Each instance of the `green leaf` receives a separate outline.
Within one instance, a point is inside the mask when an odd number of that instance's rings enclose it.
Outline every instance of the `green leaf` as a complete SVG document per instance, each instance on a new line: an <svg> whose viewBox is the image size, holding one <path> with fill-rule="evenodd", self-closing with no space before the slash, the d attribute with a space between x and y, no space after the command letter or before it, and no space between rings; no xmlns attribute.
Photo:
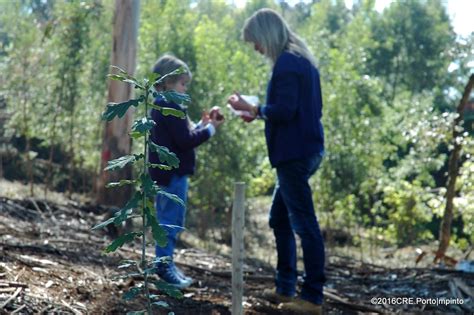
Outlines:
<svg viewBox="0 0 474 315"><path fill-rule="evenodd" d="M174 168L178 168L179 166L179 160L175 154L169 151L169 149L163 146L158 145L153 142L153 141L149 140L149 147L151 151L158 153L159 160L164 163Z"/></svg>
<svg viewBox="0 0 474 315"><path fill-rule="evenodd" d="M185 207L185 205L184 203L177 195L169 193L159 188L158 188L156 192L156 194L159 194L165 196L170 199L177 203L178 203L184 207Z"/></svg>
<svg viewBox="0 0 474 315"><path fill-rule="evenodd" d="M154 208L153 210L149 209L151 208L145 207L145 213L147 220L147 226L151 226L153 238L157 244L161 247L165 247L167 244L167 236L168 232L161 226L158 223L156 217L153 215L152 210L154 213Z"/></svg>
<svg viewBox="0 0 474 315"><path fill-rule="evenodd" d="M130 132L129 134L133 139L137 139L145 136L145 134L144 133L136 132Z"/></svg>
<svg viewBox="0 0 474 315"><path fill-rule="evenodd" d="M119 66L111 65L111 68L116 69L123 75L128 76L126 77L130 77L134 79L134 78L130 76L130 74L120 67Z"/></svg>
<svg viewBox="0 0 474 315"><path fill-rule="evenodd" d="M122 235L113 241L110 245L106 247L105 252L108 253L113 252L126 243L131 242L137 237L141 236L144 233L140 232L133 232Z"/></svg>
<svg viewBox="0 0 474 315"><path fill-rule="evenodd" d="M112 65L111 68L116 69L119 71L120 75L117 76L124 77L125 79L126 80L118 79L118 80L131 83L138 87L142 89L144 89L138 82L138 80L132 76L127 72L123 69L117 66ZM110 74L108 76L116 76L118 75ZM116 78L112 78L110 79L117 80Z"/></svg>
<svg viewBox="0 0 474 315"><path fill-rule="evenodd" d="M156 73L149 73L145 75L146 80L149 82L150 82L150 86L151 86L155 85L158 80L160 79L161 75Z"/></svg>
<svg viewBox="0 0 474 315"><path fill-rule="evenodd" d="M121 180L118 182L112 182L105 185L106 188L110 188L119 187L126 185L135 184L136 182L136 180Z"/></svg>
<svg viewBox="0 0 474 315"><path fill-rule="evenodd" d="M169 284L161 280L157 280L159 281L152 281L152 282L156 287L159 290L163 292L169 296L180 299L181 298L183 298L183 295L181 291L180 291L172 285Z"/></svg>
<svg viewBox="0 0 474 315"><path fill-rule="evenodd" d="M169 116L169 115L177 117L183 119L185 119L186 115L183 111L172 108L166 107L162 107L161 112L164 116Z"/></svg>
<svg viewBox="0 0 474 315"><path fill-rule="evenodd" d="M159 307L169 308L169 304L164 301L156 301L158 302L154 302L151 304Z"/></svg>
<svg viewBox="0 0 474 315"><path fill-rule="evenodd" d="M142 197L142 195L140 192L136 192L134 195L120 211L116 213L116 216L115 216L113 221L116 226L120 225L123 221L127 220L132 213L133 213L133 209L137 208L140 201Z"/></svg>
<svg viewBox="0 0 474 315"><path fill-rule="evenodd" d="M135 261L131 260L123 260L125 261L121 261L120 264L117 268L120 269L128 268L133 266L137 266L139 264Z"/></svg>
<svg viewBox="0 0 474 315"><path fill-rule="evenodd" d="M122 279L124 279L136 277L143 277L143 275L144 274L135 272L136 273L130 273L118 275L115 275L110 278L114 281L116 281Z"/></svg>
<svg viewBox="0 0 474 315"><path fill-rule="evenodd" d="M188 94L185 94L177 92L173 90L168 90L170 91L161 92L158 94L162 95L166 102L173 102L173 103L182 105L183 104L188 104L191 100Z"/></svg>
<svg viewBox="0 0 474 315"><path fill-rule="evenodd" d="M94 230L102 228L114 222L115 217L112 217L105 221L98 224L91 228L93 229L90 230ZM117 211L116 214L118 213Z"/></svg>
<svg viewBox="0 0 474 315"><path fill-rule="evenodd" d="M140 119L135 121L131 128L132 132L137 132L143 134L148 131L152 129L157 124L152 119L148 119L148 117L144 117Z"/></svg>
<svg viewBox="0 0 474 315"><path fill-rule="evenodd" d="M183 119L187 118L186 117L186 115L184 111L172 108L167 107L163 107L153 104L148 104L148 106L161 112L164 116L168 116L170 115Z"/></svg>
<svg viewBox="0 0 474 315"><path fill-rule="evenodd" d="M123 222L127 220L129 216L133 213L133 210L129 208L125 208L123 209L117 213L116 212L116 216L112 219L114 219L113 222L116 226L118 226Z"/></svg>
<svg viewBox="0 0 474 315"><path fill-rule="evenodd" d="M142 103L144 99L143 95L140 98L136 99L131 99L127 101L119 103L113 103L113 102L108 104L106 110L102 115L102 120L110 121L112 120L117 116L121 119L125 114L131 105L137 107L141 101Z"/></svg>
<svg viewBox="0 0 474 315"><path fill-rule="evenodd" d="M123 299L126 300L131 300L133 299L139 294L143 291L143 288L137 287L133 287L128 291L123 294Z"/></svg>
<svg viewBox="0 0 474 315"><path fill-rule="evenodd" d="M154 209L154 197L152 198L147 198L145 202L145 206L151 208L149 209Z"/></svg>
<svg viewBox="0 0 474 315"><path fill-rule="evenodd" d="M149 196L152 195L154 196L156 193L158 189L158 188L154 182L151 178L151 177L148 173L144 173L140 176L141 188L143 192L143 193Z"/></svg>
<svg viewBox="0 0 474 315"><path fill-rule="evenodd" d="M132 164L138 160L143 156L141 155L126 155L121 157L107 162L107 167L103 170L107 171L125 167L127 164L132 163Z"/></svg>
<svg viewBox="0 0 474 315"><path fill-rule="evenodd" d="M170 76L182 74L187 73L186 69L182 67L181 67L177 69L160 77L158 73L158 77L156 80L153 84L154 85L160 83L165 79Z"/></svg>
<svg viewBox="0 0 474 315"><path fill-rule="evenodd" d="M93 227L92 230L94 230L102 228L108 225L109 224L113 223L118 226L120 224L128 218L133 211L133 209L138 207L138 204L142 197L142 195L140 192L136 192L132 198L127 203L123 208L116 212L115 211L114 217L110 218L107 220Z"/></svg>
<svg viewBox="0 0 474 315"><path fill-rule="evenodd" d="M143 90L145 89L142 85L138 83L135 79L131 77L127 77L122 75L116 74L108 74L107 77L112 80L115 80L133 84L136 87Z"/></svg>
<svg viewBox="0 0 474 315"><path fill-rule="evenodd" d="M157 267L152 267L145 269L142 271L142 275L145 274L153 274L157 272Z"/></svg>
<svg viewBox="0 0 474 315"><path fill-rule="evenodd" d="M164 170L171 170L172 168L171 166L163 164L147 163L147 167L150 168L158 168Z"/></svg>

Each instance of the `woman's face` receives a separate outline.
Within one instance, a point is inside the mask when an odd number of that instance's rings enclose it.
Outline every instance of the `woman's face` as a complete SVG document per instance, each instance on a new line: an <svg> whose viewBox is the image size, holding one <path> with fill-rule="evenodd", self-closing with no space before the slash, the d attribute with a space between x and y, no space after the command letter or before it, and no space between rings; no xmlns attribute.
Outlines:
<svg viewBox="0 0 474 315"><path fill-rule="evenodd" d="M253 43L254 45L254 49L261 54L264 55L264 51L262 45L261 45L258 43Z"/></svg>

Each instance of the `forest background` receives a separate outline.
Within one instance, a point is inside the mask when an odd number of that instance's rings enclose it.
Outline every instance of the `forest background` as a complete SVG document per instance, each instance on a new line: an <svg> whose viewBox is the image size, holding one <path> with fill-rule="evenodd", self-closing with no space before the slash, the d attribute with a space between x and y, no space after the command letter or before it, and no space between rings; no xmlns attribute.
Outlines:
<svg viewBox="0 0 474 315"><path fill-rule="evenodd" d="M321 75L324 106L323 121L326 137L326 156L321 168L311 181L317 213L324 228L346 230L353 238L354 245L365 239L382 246L400 246L428 243L438 239L439 227L445 206L448 157L455 141L463 144L456 190L452 245L464 251L474 243L474 146L471 111L466 111L463 135L453 140L452 128L461 94L474 65L474 35L456 36L442 0L393 2L381 12L375 11L375 1L355 1L350 9L343 2L324 0L293 5L269 0L252 0L242 7L218 0L191 1L141 0L136 77L144 76L162 53L171 52L187 62L193 73L193 81L188 91L192 99L189 112L192 119L198 120L202 111L216 105L221 106L227 117L227 122L210 142L199 148L197 173L191 180L188 211L188 227L202 237L218 240L228 239L233 183L238 180L248 183L248 198L269 198L276 178L267 158L262 121L249 125L232 117L225 107L227 96L235 90L264 99L271 65L240 39L240 30L245 19L261 7L275 8L288 20L292 28L305 39L316 57ZM24 180L32 183L31 193L40 196L46 192L36 184L71 193L84 193L94 197L100 165L104 123L99 119L107 100L107 74L110 70L114 1L52 1L34 0L12 1L2 0L0 14L0 176L12 180ZM133 151L142 151L139 143L133 143Z"/></svg>

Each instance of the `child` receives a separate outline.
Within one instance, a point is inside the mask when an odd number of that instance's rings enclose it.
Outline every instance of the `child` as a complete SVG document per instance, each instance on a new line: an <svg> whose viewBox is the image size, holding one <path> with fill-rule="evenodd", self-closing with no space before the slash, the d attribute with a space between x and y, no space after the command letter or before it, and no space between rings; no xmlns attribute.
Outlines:
<svg viewBox="0 0 474 315"><path fill-rule="evenodd" d="M186 199L188 187L188 176L193 174L195 170L195 148L206 141L216 132L216 128L224 122L223 116L218 115L218 110L212 108L211 117L204 111L201 122L195 126L188 118L184 119L172 116L164 116L157 110L151 110L151 117L157 123L151 133L151 140L158 145L165 146L179 158L179 167L171 170L163 170L156 168L150 168L149 172L153 180L167 192L176 195L186 203ZM188 287L192 283L192 279L184 275L175 265L173 261L173 254L178 234L184 228L185 207L162 195L158 194L156 200L157 217L168 233L168 244L164 247L156 246L156 258L163 258L157 264L157 272L161 279L178 288ZM159 91L173 90L180 93L185 93L192 77L188 67L183 61L171 55L167 54L159 58L153 68L153 72L163 75L167 74L179 68L185 69L184 73L167 77L164 81L154 86ZM185 108L172 102L167 103L163 98L156 98L155 104L164 107L174 108L186 112ZM160 163L156 152L149 152L149 159L151 163ZM169 261L164 257L170 257Z"/></svg>

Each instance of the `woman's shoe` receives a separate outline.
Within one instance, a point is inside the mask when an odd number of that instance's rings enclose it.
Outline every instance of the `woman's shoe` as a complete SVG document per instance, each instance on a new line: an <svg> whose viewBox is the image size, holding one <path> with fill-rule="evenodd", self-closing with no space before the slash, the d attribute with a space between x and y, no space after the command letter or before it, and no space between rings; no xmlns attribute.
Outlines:
<svg viewBox="0 0 474 315"><path fill-rule="evenodd" d="M294 299L292 296L289 296L277 293L275 289L266 289L262 292L261 297L264 299L276 304L290 302Z"/></svg>
<svg viewBox="0 0 474 315"><path fill-rule="evenodd" d="M285 303L280 303L282 304L278 305L278 309L288 312L298 314L317 315L321 315L322 313L322 305L312 303L308 301L298 298L294 298L293 301Z"/></svg>

